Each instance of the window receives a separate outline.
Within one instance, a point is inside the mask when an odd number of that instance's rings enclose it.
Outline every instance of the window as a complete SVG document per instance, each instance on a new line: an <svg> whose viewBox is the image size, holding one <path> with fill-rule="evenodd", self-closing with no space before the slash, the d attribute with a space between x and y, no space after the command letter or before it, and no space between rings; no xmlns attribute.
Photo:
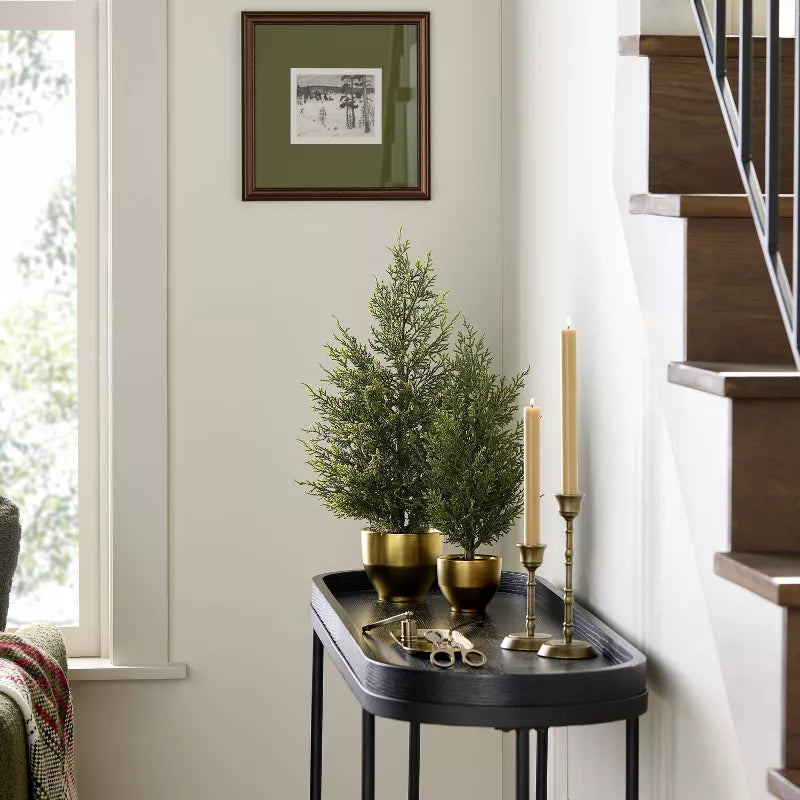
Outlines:
<svg viewBox="0 0 800 800"><path fill-rule="evenodd" d="M41 78L29 83L30 108L42 104L36 124L42 147L30 165L58 185L58 170L44 171L57 152L74 156L74 184L60 187L68 212L66 217L47 205L47 192L41 214L25 215L35 227L19 240L30 249L36 245L36 219L46 227L53 213L63 223L41 238L42 259L17 258L15 252L0 260L0 314L5 305L22 302L28 314L38 297L40 334L27 340L38 356L56 341L48 326L61 325L64 370L48 372L42 389L30 396L38 404L29 438L15 457L38 488L28 491L18 482L8 488L2 469L12 470L12 457L0 455L0 493L7 494L22 508L25 561L40 576L15 590L12 615L19 623L33 617L62 623L70 657L97 656L72 665L82 678L101 677L182 677L185 667L169 664L167 522L167 0L0 0L0 36L12 31L27 35L43 52L33 56L36 67L72 77L51 84L46 103ZM26 533L38 498L64 498L61 528L48 524L40 547ZM11 402L20 403L19 384L0 377L0 442L11 422ZM0 49L0 80L6 75L16 92L31 73L18 63L11 78L11 57ZM0 172L0 194L12 207L30 187ZM66 385L69 411L60 418L43 410L59 385ZM44 467L56 459L48 435L58 436L63 449L51 477L41 478ZM47 274L36 290L24 283L33 278L28 261ZM24 459L30 440L39 446L38 455ZM64 271L56 286L56 260ZM0 88L0 107L10 96ZM34 376L29 368L22 377L27 382ZM20 343L9 349L18 358ZM21 297L11 298L11 285Z"/></svg>
<svg viewBox="0 0 800 800"><path fill-rule="evenodd" d="M99 655L99 446L101 430L99 409L100 317L98 304L96 158L83 159L77 175L77 154L95 146L97 125L96 102L85 102L97 94L96 69L76 70L75 4L69 0L0 1L0 492L19 506L24 535L12 593L9 622L12 627L33 621L49 621L62 627L71 655Z"/></svg>

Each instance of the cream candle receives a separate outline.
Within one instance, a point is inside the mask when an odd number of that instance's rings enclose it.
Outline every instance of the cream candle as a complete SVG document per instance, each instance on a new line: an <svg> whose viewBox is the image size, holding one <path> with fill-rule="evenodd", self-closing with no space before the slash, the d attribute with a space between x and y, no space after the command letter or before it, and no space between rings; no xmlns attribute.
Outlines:
<svg viewBox="0 0 800 800"><path fill-rule="evenodd" d="M577 447L577 386L576 363L576 332L568 318L565 329L561 331L562 379L562 494L578 494L577 465L578 454Z"/></svg>
<svg viewBox="0 0 800 800"><path fill-rule="evenodd" d="M534 545L540 543L540 431L541 409L533 404L535 400L531 399L530 405L525 407L524 412L524 545Z"/></svg>

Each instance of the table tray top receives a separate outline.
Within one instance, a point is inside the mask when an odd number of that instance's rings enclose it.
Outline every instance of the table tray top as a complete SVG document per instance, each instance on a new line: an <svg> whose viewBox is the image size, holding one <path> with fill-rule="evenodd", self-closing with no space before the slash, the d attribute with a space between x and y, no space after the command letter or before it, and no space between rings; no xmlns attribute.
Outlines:
<svg viewBox="0 0 800 800"><path fill-rule="evenodd" d="M502 650L500 644L505 634L524 629L527 575L503 571L500 588L483 617L475 617L475 623L458 628L488 657L484 668L472 669L458 661L447 671L432 666L427 658L406 653L390 636L397 624L362 633L360 627L404 610L412 610L420 628L448 628L471 619L469 615L453 613L436 585L422 603L401 604L379 601L364 572L360 570L317 575L312 582L312 624L337 666L364 707L382 716L419 721L508 727L591 723L633 717L646 709L646 660L642 653L581 606L574 605L574 637L589 641L598 653L596 658L574 661L539 658L536 654ZM551 583L538 578L536 594L537 631L560 636L563 610L561 594Z"/></svg>

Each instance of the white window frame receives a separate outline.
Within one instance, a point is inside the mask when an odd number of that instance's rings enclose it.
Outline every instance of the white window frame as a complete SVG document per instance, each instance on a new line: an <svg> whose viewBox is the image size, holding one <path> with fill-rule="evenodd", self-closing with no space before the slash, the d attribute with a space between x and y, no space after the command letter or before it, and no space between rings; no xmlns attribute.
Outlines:
<svg viewBox="0 0 800 800"><path fill-rule="evenodd" d="M167 0L0 0L0 28L11 15L30 30L36 19L46 19L49 27L60 13L64 25L76 29L76 91L78 119L94 119L93 124L77 130L79 311L96 318L79 345L79 380L88 404L79 410L80 427L95 439L79 477L81 496L80 563L95 564L94 580L81 574L81 631L85 613L94 614L98 623L85 641L68 636L71 679L152 679L185 677L186 665L170 661L168 611L168 424L167 363ZM88 289L80 284L81 263L94 282Z"/></svg>
<svg viewBox="0 0 800 800"><path fill-rule="evenodd" d="M109 193L110 359L110 491L109 658L114 666L169 664L168 617L168 405L167 382L167 0L108 0ZM174 678L186 669L178 664Z"/></svg>

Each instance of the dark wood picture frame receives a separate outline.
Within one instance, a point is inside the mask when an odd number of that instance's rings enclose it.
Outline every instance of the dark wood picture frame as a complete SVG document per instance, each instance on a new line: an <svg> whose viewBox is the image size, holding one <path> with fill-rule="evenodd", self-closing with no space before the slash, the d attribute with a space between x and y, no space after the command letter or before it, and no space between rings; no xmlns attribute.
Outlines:
<svg viewBox="0 0 800 800"><path fill-rule="evenodd" d="M356 200L387 199L430 200L430 52L430 12L336 12L330 13L304 12L242 12L242 199L246 201L253 200ZM363 25L389 24L416 25L418 34L417 65L418 86L417 97L417 185L400 187L376 187L265 188L256 186L255 157L256 129L255 120L255 29L259 24L282 25Z"/></svg>

